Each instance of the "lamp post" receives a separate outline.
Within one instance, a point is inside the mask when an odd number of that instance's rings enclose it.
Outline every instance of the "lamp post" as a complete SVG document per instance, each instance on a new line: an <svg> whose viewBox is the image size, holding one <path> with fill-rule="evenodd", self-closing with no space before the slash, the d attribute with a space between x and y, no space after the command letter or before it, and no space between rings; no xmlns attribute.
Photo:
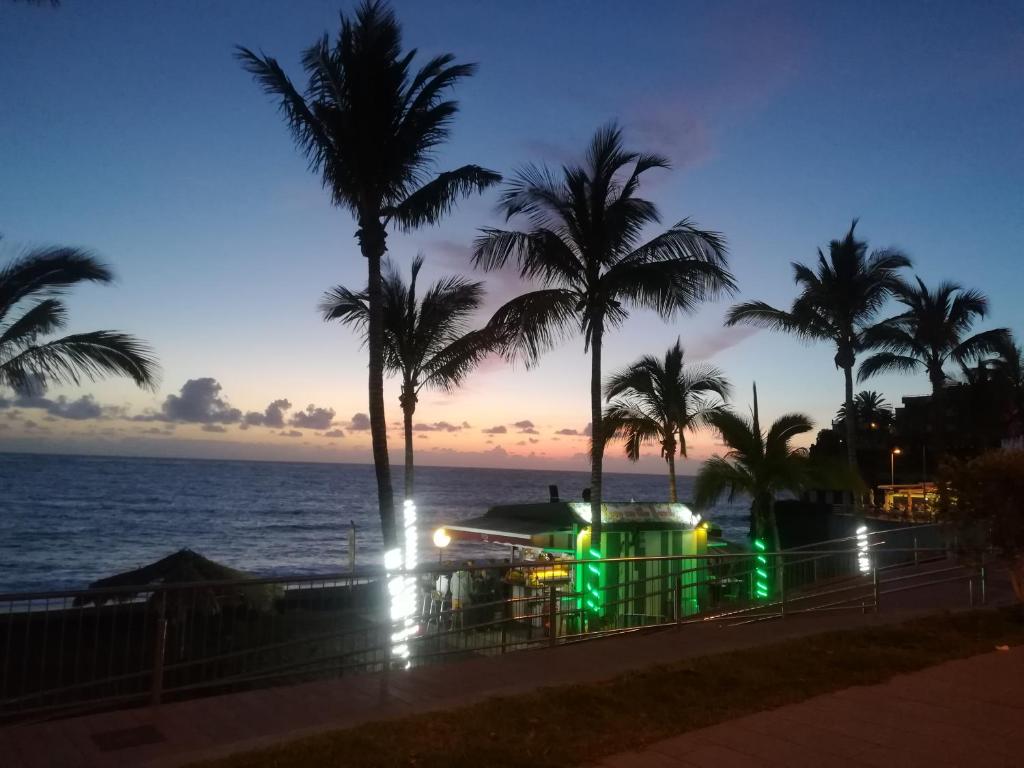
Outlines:
<svg viewBox="0 0 1024 768"><path fill-rule="evenodd" d="M896 447L891 450L890 462L891 476L891 485L894 486L895 485L894 478L894 464L895 456L903 453L899 447Z"/></svg>
<svg viewBox="0 0 1024 768"><path fill-rule="evenodd" d="M440 527L433 532L432 538L434 545L438 548L439 556L439 566L441 563L444 549L450 544L451 540L450 536L444 527Z"/></svg>

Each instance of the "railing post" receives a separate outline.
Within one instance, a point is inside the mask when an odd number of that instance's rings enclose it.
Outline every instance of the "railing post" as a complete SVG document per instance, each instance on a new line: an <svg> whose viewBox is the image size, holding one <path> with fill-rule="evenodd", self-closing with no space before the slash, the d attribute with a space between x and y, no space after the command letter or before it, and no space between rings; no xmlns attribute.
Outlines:
<svg viewBox="0 0 1024 768"><path fill-rule="evenodd" d="M879 613L880 601L880 588L877 565L873 565L872 570L872 578L873 600L874 603L873 608L874 613Z"/></svg>
<svg viewBox="0 0 1024 768"><path fill-rule="evenodd" d="M913 546L913 550L914 565L917 566L919 565L918 540L916 535L914 535L912 541Z"/></svg>
<svg viewBox="0 0 1024 768"><path fill-rule="evenodd" d="M783 555L779 555L781 565L778 570L779 574L780 609L780 616L784 618L786 614L786 595L785 572L785 560Z"/></svg>
<svg viewBox="0 0 1024 768"><path fill-rule="evenodd" d="M673 619L677 627L681 625L683 613L681 603L682 596L681 589L681 581L682 573L675 575L673 582L672 596L673 614Z"/></svg>
<svg viewBox="0 0 1024 768"><path fill-rule="evenodd" d="M987 604L986 568L983 562L980 567L979 576L980 598L980 602L983 606Z"/></svg>
<svg viewBox="0 0 1024 768"><path fill-rule="evenodd" d="M975 606L975 599L974 580L973 576L968 579L968 587L969 607L974 608Z"/></svg>
<svg viewBox="0 0 1024 768"><path fill-rule="evenodd" d="M167 625L166 610L167 594L165 590L160 590L157 601L157 625L154 640L153 666L151 680L150 703L152 707L160 705L162 697Z"/></svg>
<svg viewBox="0 0 1024 768"><path fill-rule="evenodd" d="M557 642L557 593L555 584L549 585L548 604L549 630L549 646L554 646Z"/></svg>

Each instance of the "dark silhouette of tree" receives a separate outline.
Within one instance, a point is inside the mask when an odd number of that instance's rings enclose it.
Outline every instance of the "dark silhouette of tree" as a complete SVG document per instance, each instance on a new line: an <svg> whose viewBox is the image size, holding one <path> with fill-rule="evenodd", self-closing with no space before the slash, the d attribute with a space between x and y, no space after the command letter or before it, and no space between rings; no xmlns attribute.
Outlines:
<svg viewBox="0 0 1024 768"><path fill-rule="evenodd" d="M880 322L865 334L865 344L876 352L862 362L858 372L858 380L863 381L879 373L889 372L912 373L924 372L928 376L932 391L931 402L933 437L937 452L940 456L945 448L943 419L944 389L948 378L944 369L947 364L966 365L999 351L1009 340L1009 330L995 329L967 336L974 323L988 315L988 299L976 290L966 290L956 283L942 282L933 290L928 289L920 278L915 278L915 283L899 281L895 284L894 297L907 308L904 312Z"/></svg>
<svg viewBox="0 0 1024 768"><path fill-rule="evenodd" d="M704 301L736 287L727 269L725 238L714 232L701 230L687 218L644 243L641 238L645 228L661 220L655 204L636 196L642 174L654 168L668 168L668 162L660 156L625 150L620 129L613 124L599 129L590 143L583 163L564 166L559 174L533 164L522 169L504 191L499 205L507 220L524 219L529 231L486 228L475 242L474 263L485 269L499 268L514 259L523 278L540 282L546 287L521 295L500 308L492 320L508 343L506 354L530 362L571 332L581 332L591 356L591 413L592 417L591 478L592 542L601 541L602 462L604 443L602 429L601 358L603 333L626 320L629 306L652 309L666 319L681 311L691 311Z"/></svg>
<svg viewBox="0 0 1024 768"><path fill-rule="evenodd" d="M853 400L855 422L859 429L887 430L891 425L894 418L893 409L881 394L876 391L865 390L858 393ZM836 421L845 422L847 409L845 403L837 410Z"/></svg>
<svg viewBox="0 0 1024 768"><path fill-rule="evenodd" d="M603 428L607 439L623 439L626 457L635 462L639 460L641 445L657 444L668 465L670 502L678 502L675 465L677 451L684 459L687 455L685 431L695 432L708 424L711 415L721 409L730 392L730 385L718 368L705 364L689 365L684 364L684 351L678 341L667 350L663 360L648 354L606 380L605 395L611 401L603 417Z"/></svg>
<svg viewBox="0 0 1024 768"><path fill-rule="evenodd" d="M414 489L413 419L420 391L425 388L452 392L465 378L498 345L495 336L488 330L469 330L468 321L481 304L484 295L483 284L455 276L443 278L431 285L421 299L417 297L417 280L424 258L418 255L412 262L411 280L407 285L395 267L385 260L383 282L384 361L386 369L401 377L400 403L404 418L405 456L405 495L411 499ZM369 313L367 291L355 292L339 286L325 294L321 307L325 320L338 320L366 332Z"/></svg>
<svg viewBox="0 0 1024 768"><path fill-rule="evenodd" d="M65 247L51 247L32 250L0 268L0 385L6 385L21 393L33 394L36 388L53 384L79 384L83 379L96 380L108 376L127 376L142 388L155 389L158 373L158 365L149 347L137 338L118 331L104 330L73 334L50 340L44 339L67 326L67 310L61 297L77 284L90 282L107 284L113 281L112 271L88 253L80 249Z"/></svg>
<svg viewBox="0 0 1024 768"><path fill-rule="evenodd" d="M745 302L734 306L727 315L726 325L742 323L787 332L809 341L825 340L835 344L835 365L843 371L845 380L846 431L847 455L850 466L856 468L856 431L853 403L853 370L857 355L864 347L864 335L895 288L898 270L912 265L910 259L897 250L885 249L867 253L867 242L856 240L854 233L857 222L855 218L845 238L830 242L828 258L819 248L817 264L813 267L796 262L792 264L794 280L801 290L789 310L777 309L762 301Z"/></svg>
<svg viewBox="0 0 1024 768"><path fill-rule="evenodd" d="M452 54L437 55L417 71L412 67L416 51L403 52L399 22L386 4L375 0L360 4L353 19L342 15L338 38L332 45L326 34L303 53L302 62L308 81L304 95L297 90L276 60L239 46L238 57L267 93L276 98L298 148L306 156L311 171L319 174L335 205L349 210L358 224L356 236L368 266L368 289L369 415L383 536L386 547L396 543L395 517L389 464L383 394L384 346L383 334L381 261L387 250L387 229L390 224L407 231L439 220L460 198L501 181L499 175L472 164L428 178L435 149L447 139L458 104L445 96L453 86L476 71L473 64L455 64Z"/></svg>
<svg viewBox="0 0 1024 768"><path fill-rule="evenodd" d="M759 420L756 384L751 417L745 418L725 409L709 415L709 422L718 431L729 450L724 456L716 455L710 458L698 472L695 485L695 504L702 508L712 506L723 494L732 500L738 492L751 496L750 533L752 539L760 538L769 542L769 549L777 550L780 544L774 512L775 496L782 491L798 492L806 486L811 476L806 449L791 447L792 438L812 430L813 424L808 416L798 413L784 415L777 419L766 432L762 432Z"/></svg>

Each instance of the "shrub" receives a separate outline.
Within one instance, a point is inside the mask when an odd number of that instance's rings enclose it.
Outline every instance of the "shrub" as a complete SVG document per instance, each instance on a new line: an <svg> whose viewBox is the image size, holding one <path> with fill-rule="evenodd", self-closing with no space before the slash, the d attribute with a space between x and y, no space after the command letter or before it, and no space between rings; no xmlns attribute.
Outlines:
<svg viewBox="0 0 1024 768"><path fill-rule="evenodd" d="M940 515L956 527L962 543L968 548L976 551L993 550L1009 562L1015 591L1019 599L1024 600L1024 451L1008 451L996 450L981 455L969 461L954 461L944 466L939 477Z"/></svg>

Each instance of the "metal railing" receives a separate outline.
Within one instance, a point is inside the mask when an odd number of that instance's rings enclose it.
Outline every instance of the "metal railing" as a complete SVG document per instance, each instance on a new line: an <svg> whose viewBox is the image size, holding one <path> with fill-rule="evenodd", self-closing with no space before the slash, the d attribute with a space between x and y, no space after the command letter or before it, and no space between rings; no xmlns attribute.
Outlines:
<svg viewBox="0 0 1024 768"><path fill-rule="evenodd" d="M395 627L387 613L387 592L383 571L313 577L273 578L91 590L0 594L0 720L50 717L101 708L152 703L390 668ZM754 563L752 553L623 557L586 561L544 561L461 566L456 580L451 566L427 565L408 575L416 580L415 633L407 640L412 664L420 665L582 641L606 635L701 621L746 621L833 610L877 610L881 594L977 577L956 564L903 575L899 569L948 556L949 551L938 527L920 526L833 540L790 550L763 553L766 563ZM601 568L598 612L585 605L578 573L589 566ZM755 598L754 581L763 572L772 583L768 598ZM460 584L445 594L436 591L440 575ZM978 597L984 598L983 568Z"/></svg>

